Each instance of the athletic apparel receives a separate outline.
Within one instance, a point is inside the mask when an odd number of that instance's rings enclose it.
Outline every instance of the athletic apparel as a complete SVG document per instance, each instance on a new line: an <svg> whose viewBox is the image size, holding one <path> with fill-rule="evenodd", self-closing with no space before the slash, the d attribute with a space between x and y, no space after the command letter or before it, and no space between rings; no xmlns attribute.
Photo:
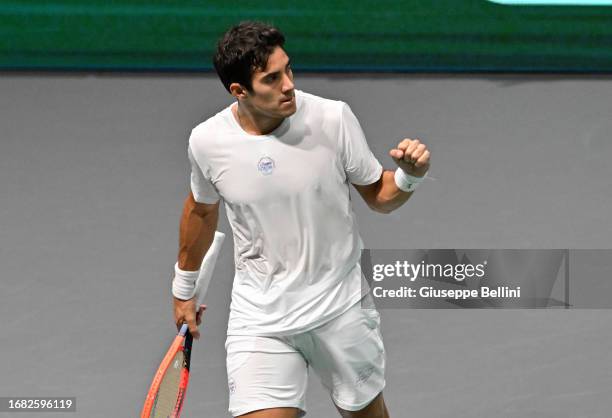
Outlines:
<svg viewBox="0 0 612 418"><path fill-rule="evenodd" d="M213 203L222 197L233 233L236 266L227 335L250 335L271 336L288 335L306 331L324 323L345 311L362 297L362 276L359 263L362 244L349 196L349 183L364 185L379 181L383 168L369 149L363 131L348 105L340 101L330 100L295 90L297 112L283 121L280 126L268 135L251 135L242 129L229 106L192 130L188 153L192 164L191 189L197 202Z"/></svg>
<svg viewBox="0 0 612 418"><path fill-rule="evenodd" d="M359 301L346 312L323 325L306 332L292 336L271 337L257 336L228 336L226 341L228 385L230 394L229 411L234 417L264 408L293 407L301 410L300 417L306 414L305 394L308 380L308 366L312 368L330 394L334 403L343 410L356 411L365 408L384 388L385 353L380 328L380 317L375 309L364 309Z"/></svg>

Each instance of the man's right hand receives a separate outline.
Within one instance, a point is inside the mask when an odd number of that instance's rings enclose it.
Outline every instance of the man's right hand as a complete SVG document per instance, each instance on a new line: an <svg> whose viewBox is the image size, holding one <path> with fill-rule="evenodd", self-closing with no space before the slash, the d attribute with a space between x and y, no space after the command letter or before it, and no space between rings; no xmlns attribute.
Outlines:
<svg viewBox="0 0 612 418"><path fill-rule="evenodd" d="M195 297L188 300L183 300L173 297L174 303L174 317L177 330L185 323L187 323L191 334L195 339L199 339L200 335L198 327L201 323L203 313L206 308L206 305L200 305L196 311L196 301Z"/></svg>

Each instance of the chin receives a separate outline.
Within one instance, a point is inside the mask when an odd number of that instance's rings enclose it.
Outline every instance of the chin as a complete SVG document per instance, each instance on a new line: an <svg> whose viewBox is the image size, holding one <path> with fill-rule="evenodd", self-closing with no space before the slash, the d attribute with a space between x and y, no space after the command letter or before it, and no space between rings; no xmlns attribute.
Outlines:
<svg viewBox="0 0 612 418"><path fill-rule="evenodd" d="M296 113L297 109L296 105L294 103L294 105L287 109L282 110L280 113L281 113L283 117L288 117Z"/></svg>

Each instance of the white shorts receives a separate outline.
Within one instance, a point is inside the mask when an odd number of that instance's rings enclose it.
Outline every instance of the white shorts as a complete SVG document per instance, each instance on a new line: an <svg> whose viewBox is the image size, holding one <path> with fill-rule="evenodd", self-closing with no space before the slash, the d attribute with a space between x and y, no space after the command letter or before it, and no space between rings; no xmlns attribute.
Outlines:
<svg viewBox="0 0 612 418"><path fill-rule="evenodd" d="M359 301L344 313L321 326L301 334L278 337L246 336L228 336L226 342L229 397L229 412L235 417L260 409L283 407L299 408L301 417L306 413L305 397L309 365L328 390L334 403L341 409L355 411L365 408L384 388L385 353L380 328L380 315L374 308L364 309Z"/></svg>

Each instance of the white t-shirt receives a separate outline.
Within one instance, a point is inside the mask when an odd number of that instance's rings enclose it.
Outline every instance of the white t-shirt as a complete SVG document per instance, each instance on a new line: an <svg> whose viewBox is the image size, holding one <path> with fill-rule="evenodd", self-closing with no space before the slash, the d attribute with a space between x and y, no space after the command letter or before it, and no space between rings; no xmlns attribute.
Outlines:
<svg viewBox="0 0 612 418"><path fill-rule="evenodd" d="M189 140L188 154L192 165L191 188L196 202L212 203L223 199L230 224L233 231L235 271L227 335L286 335L306 331L324 323L345 311L360 299L362 275L359 263L362 244L349 196L349 183L365 185L379 181L383 168L370 150L358 121L346 103L327 99L295 90L297 112L284 120L280 126L268 135L252 135L243 130L231 111L232 104L194 128Z"/></svg>

